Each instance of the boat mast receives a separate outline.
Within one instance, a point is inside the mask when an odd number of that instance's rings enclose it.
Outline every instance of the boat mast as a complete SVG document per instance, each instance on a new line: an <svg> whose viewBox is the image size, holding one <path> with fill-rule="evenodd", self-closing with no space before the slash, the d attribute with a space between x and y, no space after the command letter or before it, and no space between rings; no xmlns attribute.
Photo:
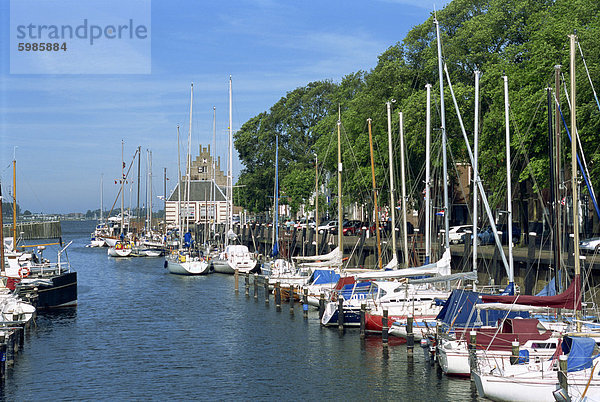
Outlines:
<svg viewBox="0 0 600 402"><path fill-rule="evenodd" d="M319 229L318 231L319 223L319 214L318 201L319 197L318 186L318 156L315 152L314 157L315 155L315 255L319 255Z"/></svg>
<svg viewBox="0 0 600 402"><path fill-rule="evenodd" d="M393 252L393 260L395 259L397 266L397 255L396 234L395 230L396 226L395 221L395 213L396 207L394 194L395 190L394 183L393 147L392 140L391 113L391 101L386 102L387 114L388 138L389 171L390 187L390 201L391 223L392 248ZM407 261L407 257L405 254L405 262Z"/></svg>
<svg viewBox="0 0 600 402"><path fill-rule="evenodd" d="M141 168L141 146L138 146L138 165L137 186L137 209L136 213L137 219L136 219L138 223L136 229L139 230L141 226L140 223L141 218L140 211L140 196L141 172L140 174Z"/></svg>
<svg viewBox="0 0 600 402"><path fill-rule="evenodd" d="M381 243L379 227L379 223L376 182L374 164L374 154L373 150L372 129L371 127L372 119L367 118L368 128L370 151L371 170L372 176L372 183L374 203L375 222L376 234L377 253L378 259L378 265L379 269L383 269L382 265L381 250Z"/></svg>
<svg viewBox="0 0 600 402"><path fill-rule="evenodd" d="M445 230L444 243L445 249L449 249L449 214L450 216L448 197L448 180L446 146L447 138L445 118L444 91L444 87L443 80L444 82L442 63L441 37L440 34L439 23L436 16L434 16L434 23L436 24L437 46L440 93L440 110L442 139L442 149L443 169L442 178L444 185L443 184L444 207L444 226Z"/></svg>
<svg viewBox="0 0 600 402"><path fill-rule="evenodd" d="M232 125L232 78L230 74L229 81L229 138L228 161L227 193L227 234L231 229L233 214L233 204L232 200L233 196L233 186L232 163L232 144L233 140ZM228 235L226 237L226 244L230 243L229 242Z"/></svg>
<svg viewBox="0 0 600 402"><path fill-rule="evenodd" d="M122 165L121 188L121 234L125 235L124 234L124 195L125 175L124 170L125 166L124 157L124 142L122 139L122 162L121 167Z"/></svg>
<svg viewBox="0 0 600 402"><path fill-rule="evenodd" d="M101 185L100 204L100 222L103 222L103 174L101 174Z"/></svg>
<svg viewBox="0 0 600 402"><path fill-rule="evenodd" d="M514 284L513 244L512 239L513 234L512 229L512 192L511 175L510 140L509 113L508 79L507 76L503 76L504 86L505 113L506 143L506 161L507 183L507 210L508 230L507 236L509 256L508 254L509 270L509 285Z"/></svg>
<svg viewBox="0 0 600 402"><path fill-rule="evenodd" d="M431 84L426 84L427 97L426 112L426 161L425 184L425 264L429 264L431 257L431 233L430 235L431 226L430 219L431 208L430 191L431 187L430 170L430 159L431 137Z"/></svg>
<svg viewBox="0 0 600 402"><path fill-rule="evenodd" d="M168 168L164 167L163 186L164 202L164 206L163 227L164 233L165 235L167 231L166 214L167 192L167 188L166 184L167 178L167 169Z"/></svg>
<svg viewBox="0 0 600 402"><path fill-rule="evenodd" d="M178 215L178 224L179 240L178 242L179 248L182 248L182 231L181 208L182 203L181 198L181 178L180 155L180 140L179 125L177 125L177 138L178 160L178 187L177 185L178 191L178 209L177 207Z"/></svg>
<svg viewBox="0 0 600 402"><path fill-rule="evenodd" d="M216 210L215 206L216 188L216 181L215 168L216 168L214 155L216 154L216 107L213 106L213 156L211 157L212 173L212 183L211 187L210 196L212 207L212 220L213 224L216 223Z"/></svg>
<svg viewBox="0 0 600 402"><path fill-rule="evenodd" d="M563 239L562 236L562 220L561 205L560 201L562 193L561 188L564 181L562 178L561 169L561 126L560 103L560 65L555 65L555 95L556 99L555 116L555 124L554 128L555 134L555 163L553 167L554 171L555 179L558 183L555 187L555 236L555 249L558 256L557 264L555 268L556 275L555 284L555 289L558 294L561 290L561 281L558 280L558 273L560 272L561 264L561 256Z"/></svg>
<svg viewBox="0 0 600 402"><path fill-rule="evenodd" d="M338 105L337 137L337 151L338 166L337 170L338 182L338 239L339 255L343 257L343 222L342 199L342 172L343 168L341 158L341 106Z"/></svg>
<svg viewBox="0 0 600 402"><path fill-rule="evenodd" d="M401 158L401 177L402 199L403 221L403 244L405 259L405 264L407 268L409 264L408 259L408 244L407 221L407 216L406 212L407 208L406 201L405 169L405 156L404 143L403 120L403 113L399 111L399 126L400 136Z"/></svg>
<svg viewBox="0 0 600 402"><path fill-rule="evenodd" d="M557 248L556 233L557 235L556 220L556 214L555 212L557 208L556 195L556 182L554 156L554 134L553 121L552 96L552 87L547 87L547 103L548 133L548 148L549 160L550 198L549 206L550 208L549 221L550 219L551 232L553 235L553 258L555 273L555 288L556 290L556 285L559 281L558 275L560 263L560 252Z"/></svg>
<svg viewBox="0 0 600 402"><path fill-rule="evenodd" d="M277 132L276 137L276 142L275 165L275 177L274 200L274 219L273 242L272 257L276 257L278 254L278 223L279 207L278 200L279 196L278 159L278 143L279 135Z"/></svg>
<svg viewBox="0 0 600 402"><path fill-rule="evenodd" d="M576 124L576 106L575 63L575 42L577 37L574 35L569 35L570 41L570 77L571 91L570 95L571 99L571 172L573 223L573 231L575 275L574 281L580 281L579 230L579 210L577 188L577 158L576 135L577 131ZM577 332L581 332L581 314L580 310L575 310ZM578 300L582 296L576 294L575 299Z"/></svg>
<svg viewBox="0 0 600 402"><path fill-rule="evenodd" d="M14 248L16 251L17 237L17 232L16 234L17 226L16 222L17 220L17 213L16 190L16 146L15 149L13 160L13 229L13 240Z"/></svg>
<svg viewBox="0 0 600 402"><path fill-rule="evenodd" d="M476 173L478 170L478 143L479 121L479 85L480 71L477 70L474 72L475 76L475 95L474 130L474 147L473 152L474 154L473 173L473 230L472 239L473 255L473 273L477 276L477 255L478 233L478 185L479 177ZM474 282L477 283L477 277Z"/></svg>
<svg viewBox="0 0 600 402"><path fill-rule="evenodd" d="M149 178L149 209L148 213L149 219L149 226L148 224L149 231L152 231L152 214L153 202L152 197L153 199L152 188L152 151L149 151L149 174L148 172Z"/></svg>
<svg viewBox="0 0 600 402"><path fill-rule="evenodd" d="M185 219L186 223L186 233L189 229L189 203L190 193L191 171L191 144L192 122L192 117L193 95L193 82L191 85L190 109L189 124L188 140L187 163L187 188L186 193L187 191L186 204L186 215Z"/></svg>

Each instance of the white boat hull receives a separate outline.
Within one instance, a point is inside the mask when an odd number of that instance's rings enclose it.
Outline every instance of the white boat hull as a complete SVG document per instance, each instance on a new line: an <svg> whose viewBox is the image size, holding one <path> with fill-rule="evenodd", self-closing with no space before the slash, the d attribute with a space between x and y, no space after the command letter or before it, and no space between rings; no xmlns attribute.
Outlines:
<svg viewBox="0 0 600 402"><path fill-rule="evenodd" d="M225 260L220 258L216 258L211 260L211 263L215 272L225 274L233 274L235 273L235 269L231 266L228 260Z"/></svg>
<svg viewBox="0 0 600 402"><path fill-rule="evenodd" d="M178 261L170 259L166 259L166 263L169 273L181 275L205 275L210 273L210 264L205 260Z"/></svg>
<svg viewBox="0 0 600 402"><path fill-rule="evenodd" d="M108 256L115 257L128 257L130 256L132 252L132 248L127 248L117 249L113 247L109 247L107 252Z"/></svg>

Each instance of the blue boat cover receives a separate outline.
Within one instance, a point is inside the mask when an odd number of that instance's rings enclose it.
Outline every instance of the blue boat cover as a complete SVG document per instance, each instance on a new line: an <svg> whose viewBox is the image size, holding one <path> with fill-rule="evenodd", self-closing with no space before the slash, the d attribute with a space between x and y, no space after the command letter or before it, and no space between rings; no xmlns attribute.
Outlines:
<svg viewBox="0 0 600 402"><path fill-rule="evenodd" d="M333 270L314 270L309 281L310 284L318 284L333 283L337 283L341 276Z"/></svg>
<svg viewBox="0 0 600 402"><path fill-rule="evenodd" d="M474 304L481 303L480 294L481 293L456 289L451 294L436 319L442 321L447 327L464 328L478 328L482 326L496 326L499 319L520 317L525 318L529 318L529 312L509 312L501 310L474 310Z"/></svg>
<svg viewBox="0 0 600 402"><path fill-rule="evenodd" d="M339 293L345 299L343 300L348 300L352 298L352 297L357 298L366 298L370 288L371 282L358 282L360 283L346 285L341 289Z"/></svg>
<svg viewBox="0 0 600 402"><path fill-rule="evenodd" d="M567 365L567 371L571 372L583 370L592 367L593 360L600 355L593 355L596 344L594 339L585 337L575 337L565 336L561 345L564 354L568 354Z"/></svg>

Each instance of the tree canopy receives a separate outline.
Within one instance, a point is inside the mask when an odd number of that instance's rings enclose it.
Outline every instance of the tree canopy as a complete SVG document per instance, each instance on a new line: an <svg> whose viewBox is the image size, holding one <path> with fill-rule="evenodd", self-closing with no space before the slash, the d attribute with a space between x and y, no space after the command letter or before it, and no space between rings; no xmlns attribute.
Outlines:
<svg viewBox="0 0 600 402"><path fill-rule="evenodd" d="M344 165L343 189L345 202L364 202L371 190L370 160L366 120L372 118L377 182L383 204L387 202L388 151L386 102L394 100L392 116L395 169L399 169L398 112L402 110L409 178L407 187L419 195L423 187L421 175L425 158L425 84L432 84L432 133L434 144L432 164L439 167L440 107L437 44L434 20L432 15L428 20L413 28L402 41L391 46L379 56L375 66L371 71L350 73L337 83L330 81L313 82L289 92L268 110L247 121L235 135L235 145L244 167L238 183L243 185L241 201L251 211L263 211L271 208L274 182L275 137L279 135L279 166L281 190L294 210L309 199L314 187L314 156L316 152L325 172L336 173L336 124L340 110L343 130L342 148ZM554 65L562 65L567 88L569 84L569 34L576 32L593 84L600 82L600 27L600 2L592 0L454 0L437 13L444 57L467 132L472 143L474 112L474 70L481 70L480 113L480 170L493 205L505 202L504 107L503 76L508 76L512 156L514 171L513 182L534 180L541 189L548 186L548 162L546 88L554 86ZM578 129L594 183L597 187L600 174L599 158L600 114L580 55L577 55L577 105ZM466 147L446 81L445 114L451 162L468 162ZM565 121L569 122L569 107L563 90L560 102ZM570 160L569 147L563 146L564 161ZM414 203L421 197L413 196Z"/></svg>

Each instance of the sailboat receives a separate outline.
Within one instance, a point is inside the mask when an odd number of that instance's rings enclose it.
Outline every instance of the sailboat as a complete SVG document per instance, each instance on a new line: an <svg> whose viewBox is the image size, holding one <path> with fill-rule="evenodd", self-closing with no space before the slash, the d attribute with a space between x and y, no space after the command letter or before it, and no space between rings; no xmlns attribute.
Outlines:
<svg viewBox="0 0 600 402"><path fill-rule="evenodd" d="M232 106L232 80L230 75L229 84L229 138L228 161L227 192L227 219L225 241L225 249L212 259L212 265L215 272L226 274L234 274L236 270L241 273L247 273L254 269L257 265L257 261L249 250L247 246L238 244L230 244L238 238L232 230L233 214L233 176L232 172L233 154Z"/></svg>
<svg viewBox="0 0 600 402"><path fill-rule="evenodd" d="M121 223L120 227L121 231L119 239L115 241L114 245L110 246L107 251L108 256L115 257L127 257L131 255L132 251L132 247L130 242L126 239L125 232L125 224L124 201L124 187L126 180L126 176L124 171L125 165L123 155L124 142L122 140L122 171L120 183L121 185L120 191L121 199Z"/></svg>
<svg viewBox="0 0 600 402"><path fill-rule="evenodd" d="M191 84L190 111L187 158L186 181L187 186L186 197L185 219L186 221L186 231L185 238L182 234L183 230L183 225L181 217L181 184L181 180L179 154L179 125L177 129L178 159L178 220L179 236L178 249L172 253L166 256L164 265L170 273L182 275L201 275L210 273L210 265L206 258L193 251L193 243L189 229L189 206L191 170L191 144L192 122L193 88L193 83Z"/></svg>

